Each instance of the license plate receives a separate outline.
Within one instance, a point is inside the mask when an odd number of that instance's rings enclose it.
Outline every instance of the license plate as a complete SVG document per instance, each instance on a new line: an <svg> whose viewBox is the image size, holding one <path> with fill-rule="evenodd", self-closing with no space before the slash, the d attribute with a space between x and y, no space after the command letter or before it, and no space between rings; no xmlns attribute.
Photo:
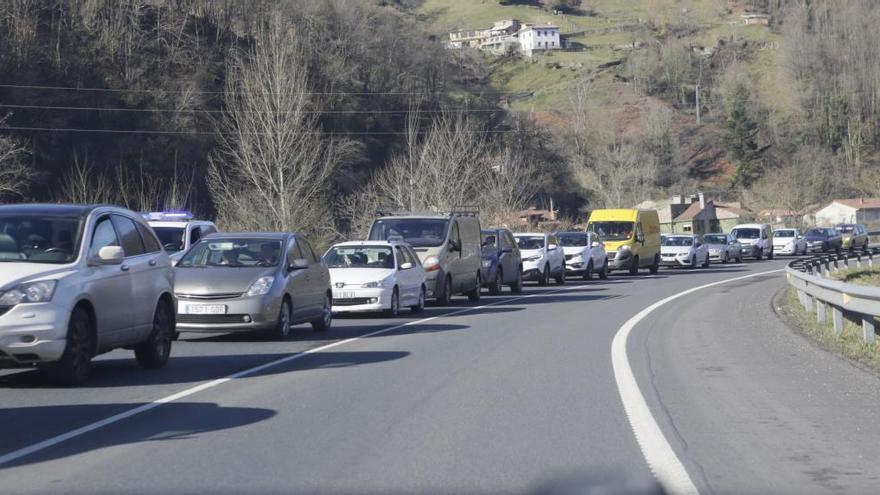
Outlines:
<svg viewBox="0 0 880 495"><path fill-rule="evenodd" d="M334 299L351 299L355 298L355 292L351 291L334 291L333 295Z"/></svg>
<svg viewBox="0 0 880 495"><path fill-rule="evenodd" d="M213 305L191 304L181 304L179 308L179 314L226 314L227 309L225 305Z"/></svg>

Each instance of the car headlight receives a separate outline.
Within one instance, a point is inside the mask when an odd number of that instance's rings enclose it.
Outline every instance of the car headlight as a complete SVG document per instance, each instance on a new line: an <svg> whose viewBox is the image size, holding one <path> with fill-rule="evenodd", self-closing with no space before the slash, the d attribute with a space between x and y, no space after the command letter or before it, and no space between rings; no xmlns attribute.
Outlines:
<svg viewBox="0 0 880 495"><path fill-rule="evenodd" d="M259 296L267 294L270 290L274 282L274 276L263 276L258 279L251 285L246 294L248 296Z"/></svg>
<svg viewBox="0 0 880 495"><path fill-rule="evenodd" d="M625 244L626 245L621 245L618 249L618 251L622 252L631 250L630 249L630 246Z"/></svg>
<svg viewBox="0 0 880 495"><path fill-rule="evenodd" d="M439 257L435 255L431 255L426 258L423 263L423 267L426 272L431 272L435 271L440 270L441 266L440 265L440 261Z"/></svg>
<svg viewBox="0 0 880 495"><path fill-rule="evenodd" d="M0 295L0 306L12 306L23 303L31 303L46 302L50 301L54 293L57 281L53 280L33 282L18 285Z"/></svg>
<svg viewBox="0 0 880 495"><path fill-rule="evenodd" d="M685 258L689 257L690 254L685 252L681 253L677 253L679 254L675 255L679 258Z"/></svg>
<svg viewBox="0 0 880 495"><path fill-rule="evenodd" d="M524 259L523 260L523 261L528 262L533 262L538 261L543 257L540 255L536 255L528 257Z"/></svg>
<svg viewBox="0 0 880 495"><path fill-rule="evenodd" d="M490 268L492 264L492 261L488 259L484 259L486 260L482 260L482 267L485 268Z"/></svg>

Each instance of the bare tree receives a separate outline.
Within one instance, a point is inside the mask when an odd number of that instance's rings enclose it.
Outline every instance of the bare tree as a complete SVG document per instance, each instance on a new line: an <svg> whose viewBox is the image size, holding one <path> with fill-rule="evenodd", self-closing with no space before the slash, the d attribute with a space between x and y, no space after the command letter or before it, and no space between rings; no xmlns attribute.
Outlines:
<svg viewBox="0 0 880 495"><path fill-rule="evenodd" d="M654 178L656 174L656 167L652 160L648 159L632 145L617 143L608 143L590 163L583 164L575 169L575 175L584 187L593 192L605 207L619 208L632 206L649 196L654 189Z"/></svg>
<svg viewBox="0 0 880 495"><path fill-rule="evenodd" d="M218 124L219 136L219 149L210 159L208 182L218 213L218 221L227 228L288 231L293 229L316 233L329 225L331 203L328 199L330 177L334 170L354 152L354 146L348 141L325 137L320 131L317 109L309 94L305 47L279 13L275 13L270 20L258 30L251 49L235 56L227 77L224 116Z"/></svg>
<svg viewBox="0 0 880 495"><path fill-rule="evenodd" d="M0 197L5 196L21 196L30 184L33 178L33 173L30 165L23 160L27 152L25 147L13 138L8 136L0 136Z"/></svg>
<svg viewBox="0 0 880 495"><path fill-rule="evenodd" d="M539 170L536 164L525 160L508 147L490 158L484 189L480 197L481 216L492 223L501 223L508 220L515 212L525 209L530 201L540 189Z"/></svg>
<svg viewBox="0 0 880 495"><path fill-rule="evenodd" d="M74 151L73 160L73 166L66 172L55 196L56 201L67 203L88 204L111 203L115 202L115 195L113 191L111 178L105 173L98 172L90 162L87 152L81 154Z"/></svg>

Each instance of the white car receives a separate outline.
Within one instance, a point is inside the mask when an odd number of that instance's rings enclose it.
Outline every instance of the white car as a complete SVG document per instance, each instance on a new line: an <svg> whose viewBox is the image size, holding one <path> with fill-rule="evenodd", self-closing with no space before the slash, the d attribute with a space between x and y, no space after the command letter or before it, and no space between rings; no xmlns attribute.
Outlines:
<svg viewBox="0 0 880 495"><path fill-rule="evenodd" d="M710 256L709 251L706 245L702 243L700 236L694 235L669 235L663 239L661 246L661 265L671 267L686 267L693 268L699 266L703 268L709 267L710 263Z"/></svg>
<svg viewBox="0 0 880 495"><path fill-rule="evenodd" d="M204 236L218 231L216 225L210 221L194 220L192 214L188 212L175 212L154 212L143 214L143 216L159 238L162 245L174 263L178 262L189 248Z"/></svg>
<svg viewBox="0 0 880 495"><path fill-rule="evenodd" d="M786 228L774 230L773 235L773 251L779 255L798 255L807 253L807 244L803 235L798 229Z"/></svg>
<svg viewBox="0 0 880 495"><path fill-rule="evenodd" d="M601 279L606 279L608 275L607 256L603 243L599 241L597 236L590 232L558 232L556 236L565 256L565 265L567 276L581 276L586 280L591 280L594 274L598 274Z"/></svg>
<svg viewBox="0 0 880 495"><path fill-rule="evenodd" d="M761 260L766 256L768 260L772 260L774 253L772 238L773 238L773 231L769 224L740 224L731 229L730 233L731 237L739 241L742 245L741 250L742 255L748 257L753 257L757 260Z"/></svg>
<svg viewBox="0 0 880 495"><path fill-rule="evenodd" d="M542 233L515 233L514 235L521 253L523 265L523 279L536 281L542 286L549 285L550 279L554 278L558 284L564 284L566 277L565 255L555 235Z"/></svg>
<svg viewBox="0 0 880 495"><path fill-rule="evenodd" d="M126 209L108 206L44 205L0 205L0 367L41 366L51 382L63 385L77 385L88 379L92 357L119 348L132 349L139 364L146 368L161 368L168 360L175 331L175 303L171 262L155 235L139 215Z"/></svg>
<svg viewBox="0 0 880 495"><path fill-rule="evenodd" d="M397 316L403 306L415 313L421 312L425 308L426 290L426 275L417 255L409 244L396 241L356 241L336 244L327 251L323 258L329 269L333 294L332 313L361 312L382 312L389 316Z"/></svg>

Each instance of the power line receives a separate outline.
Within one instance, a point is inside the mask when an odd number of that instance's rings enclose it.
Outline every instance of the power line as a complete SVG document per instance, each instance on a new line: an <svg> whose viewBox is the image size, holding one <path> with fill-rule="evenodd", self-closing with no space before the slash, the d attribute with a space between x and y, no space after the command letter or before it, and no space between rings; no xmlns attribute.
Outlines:
<svg viewBox="0 0 880 495"><path fill-rule="evenodd" d="M151 93L184 94L225 95L228 91L182 90L148 89L117 88L76 87L58 86L11 84L0 84L0 88L61 91L124 93L134 93L147 94ZM371 92L345 92L341 91L319 92L298 92L294 94L333 96L331 95L365 96L393 95L404 96L422 95L429 94L428 92L385 91ZM520 92L493 91L477 91L473 94L482 95L490 94L501 95L519 94ZM260 92L248 94L282 94L274 92ZM448 93L447 90L440 93Z"/></svg>
<svg viewBox="0 0 880 495"><path fill-rule="evenodd" d="M0 127L0 131L8 130L19 131L51 132L90 133L121 134L146 134L169 135L217 135L221 133L207 131L177 131L155 130L92 129L76 128L55 128L35 127L13 126ZM408 131L314 131L307 134L317 134L329 136L340 135L407 135ZM477 130L475 131L464 131L468 132L488 134L505 134L521 132L517 130ZM247 135L267 135L270 133L243 133ZM423 134L431 131L429 129L422 131L417 131L417 134Z"/></svg>
<svg viewBox="0 0 880 495"><path fill-rule="evenodd" d="M173 109L149 108L101 107L54 106L42 105L8 104L0 104L0 108L5 108L31 110L64 111L97 111L120 112L163 113L194 113L223 114L228 112L224 110L210 109ZM321 110L268 112L247 111L244 113L265 113L288 114L294 113L313 114L395 114L418 113L428 114L449 112L482 113L500 112L504 109L496 108L479 108L473 109L463 107L459 108L396 110L333 110L319 111Z"/></svg>

